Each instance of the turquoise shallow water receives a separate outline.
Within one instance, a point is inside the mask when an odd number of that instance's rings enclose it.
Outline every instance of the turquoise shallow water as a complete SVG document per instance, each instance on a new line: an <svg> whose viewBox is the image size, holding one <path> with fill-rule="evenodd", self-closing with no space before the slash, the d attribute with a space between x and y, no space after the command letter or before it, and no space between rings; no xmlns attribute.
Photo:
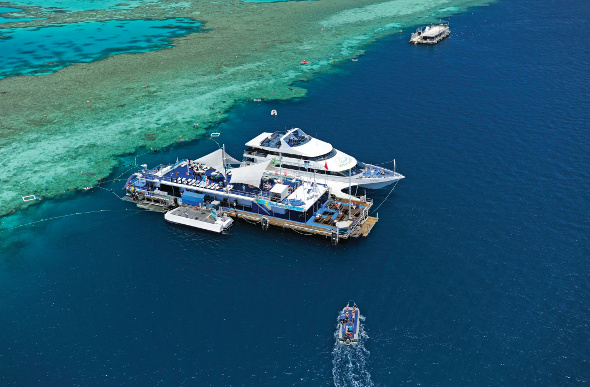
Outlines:
<svg viewBox="0 0 590 387"><path fill-rule="evenodd" d="M137 6L153 1L149 0L86 0L82 1L60 0L17 0L8 2L17 6L20 5L33 7L54 8L71 11L83 11L105 9L116 9L118 4L124 4L133 6Z"/></svg>
<svg viewBox="0 0 590 387"><path fill-rule="evenodd" d="M170 39L198 31L200 23L190 19L176 18L164 20L147 20L91 22L74 23L38 28L0 29L0 34L8 38L0 39L0 49L4 53L0 58L0 78L23 74L48 74L75 62L89 62L101 59L109 55L124 53L143 52L170 46Z"/></svg>
<svg viewBox="0 0 590 387"><path fill-rule="evenodd" d="M314 0L242 0L242 2L247 2L266 3L279 2L290 1L316 1Z"/></svg>
<svg viewBox="0 0 590 387"><path fill-rule="evenodd" d="M410 46L406 32L377 43L355 62L349 62L333 73L303 84L311 89L307 98L295 101L251 103L237 106L218 129L229 154L238 157L246 142L261 132L298 126L364 161L379 163L394 159L405 178L379 210L379 221L369 237L331 247L329 241L237 221L229 234L220 236L166 224L161 214L138 211L130 204L117 199L124 181L106 183L103 189L94 189L32 207L3 222L7 227L41 219L55 219L1 233L0 268L0 381L5 385L292 385L413 385L575 385L589 383L590 261L590 109L590 74L586 68L590 36L571 34L572 28L590 23L586 2L580 0L562 8L559 2L502 2L451 18L452 36L434 47ZM365 318L363 348L341 349L334 342L336 312L350 299L356 300ZM183 144L153 153L139 152L138 163L156 164L202 155L218 148L209 140ZM135 155L128 155L112 177L127 177ZM389 190L369 192L377 204L383 202Z"/></svg>
<svg viewBox="0 0 590 387"><path fill-rule="evenodd" d="M0 23L22 22L27 21L38 20L40 19L28 18L9 18L1 16L0 17ZM21 9L12 8L4 7L0 7L0 14L7 13L15 13L21 11Z"/></svg>

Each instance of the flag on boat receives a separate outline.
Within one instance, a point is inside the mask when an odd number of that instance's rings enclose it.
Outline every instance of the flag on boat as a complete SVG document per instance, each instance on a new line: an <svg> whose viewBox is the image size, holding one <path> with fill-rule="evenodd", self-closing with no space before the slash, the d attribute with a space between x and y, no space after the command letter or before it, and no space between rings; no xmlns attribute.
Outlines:
<svg viewBox="0 0 590 387"><path fill-rule="evenodd" d="M326 160L325 165L325 169L328 170L328 165Z"/></svg>

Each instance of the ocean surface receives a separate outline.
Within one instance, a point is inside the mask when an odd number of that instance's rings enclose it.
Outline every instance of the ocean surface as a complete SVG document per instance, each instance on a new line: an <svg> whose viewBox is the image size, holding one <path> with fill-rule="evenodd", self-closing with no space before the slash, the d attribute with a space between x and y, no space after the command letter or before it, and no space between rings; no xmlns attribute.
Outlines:
<svg viewBox="0 0 590 387"><path fill-rule="evenodd" d="M361 160L391 166L395 157L398 171L406 176L384 203L390 188L367 192L378 207L379 221L368 237L331 246L328 240L236 221L228 235L215 235L167 224L161 214L139 211L131 204L119 200L125 178L134 171L133 163L154 165L188 157L194 158L218 148L214 142L205 139L151 152L147 149L121 158L119 167L102 187L44 202L0 220L0 382L4 385L168 385L179 386L272 385L342 386L347 385L566 385L590 382L590 222L590 72L590 37L578 29L590 22L587 1L502 1L450 18L452 37L432 47L409 45L409 30L367 47L366 54L304 84L309 96L295 101L244 103L231 110L228 119L215 128L230 155L240 157L246 142L261 132L299 127ZM355 300L364 318L361 345L345 349L335 342L337 312L350 300Z"/></svg>

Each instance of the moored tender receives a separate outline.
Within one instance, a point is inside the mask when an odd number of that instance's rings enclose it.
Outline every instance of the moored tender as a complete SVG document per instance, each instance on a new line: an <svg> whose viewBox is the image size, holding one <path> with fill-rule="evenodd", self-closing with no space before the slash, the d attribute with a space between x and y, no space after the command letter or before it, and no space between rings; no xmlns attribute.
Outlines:
<svg viewBox="0 0 590 387"><path fill-rule="evenodd" d="M192 206L182 205L165 213L164 218L169 222L177 224L214 232L219 233L228 229L233 224L233 219L227 216L226 214L219 211L219 202L214 202L209 206L202 205L200 206ZM188 192L183 199L185 203Z"/></svg>

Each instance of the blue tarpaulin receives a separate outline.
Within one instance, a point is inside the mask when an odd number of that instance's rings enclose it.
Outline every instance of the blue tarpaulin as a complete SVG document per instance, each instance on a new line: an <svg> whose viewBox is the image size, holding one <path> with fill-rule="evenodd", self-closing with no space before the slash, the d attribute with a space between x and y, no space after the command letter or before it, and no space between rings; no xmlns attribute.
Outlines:
<svg viewBox="0 0 590 387"><path fill-rule="evenodd" d="M205 195L196 193L185 191L182 196L182 200L183 204L193 206L197 206L204 203L204 196Z"/></svg>

